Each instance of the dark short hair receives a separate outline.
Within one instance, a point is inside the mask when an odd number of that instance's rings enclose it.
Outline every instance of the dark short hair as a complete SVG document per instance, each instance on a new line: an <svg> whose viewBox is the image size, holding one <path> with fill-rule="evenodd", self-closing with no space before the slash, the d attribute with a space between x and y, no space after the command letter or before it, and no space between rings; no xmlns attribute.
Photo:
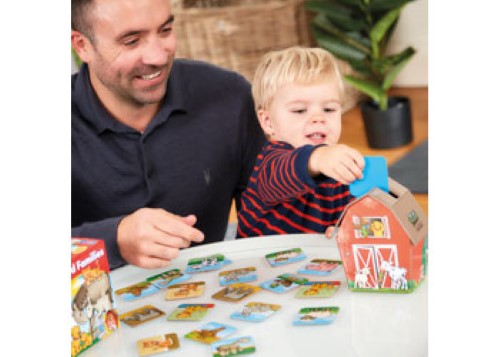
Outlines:
<svg viewBox="0 0 500 357"><path fill-rule="evenodd" d="M93 43L93 33L92 28L90 24L89 16L90 10L93 4L93 0L72 0L71 7L71 26L72 30L78 31L87 37Z"/></svg>

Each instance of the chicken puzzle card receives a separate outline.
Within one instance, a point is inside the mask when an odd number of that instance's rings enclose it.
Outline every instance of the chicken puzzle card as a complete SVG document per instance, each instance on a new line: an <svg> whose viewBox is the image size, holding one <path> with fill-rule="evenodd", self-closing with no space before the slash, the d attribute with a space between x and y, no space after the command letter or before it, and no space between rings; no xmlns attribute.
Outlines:
<svg viewBox="0 0 500 357"><path fill-rule="evenodd" d="M166 295L165 296L165 300L173 300L180 299L197 297L203 295L205 288L205 281L198 281L197 282L183 283L179 284L175 284L167 287Z"/></svg>
<svg viewBox="0 0 500 357"><path fill-rule="evenodd" d="M294 248L292 249L275 252L265 255L265 258L272 267L275 267L293 263L306 259L306 255L302 252L301 248Z"/></svg>
<svg viewBox="0 0 500 357"><path fill-rule="evenodd" d="M147 356L168 351L174 350L179 348L180 346L177 334L171 333L167 334L155 336L138 340L137 343L137 348L139 356Z"/></svg>
<svg viewBox="0 0 500 357"><path fill-rule="evenodd" d="M249 354L254 353L256 350L255 343L253 337L249 336L244 336L242 337L233 338L215 342L211 345L212 353L213 357L237 356Z"/></svg>
<svg viewBox="0 0 500 357"><path fill-rule="evenodd" d="M210 309L214 308L215 304L181 304L174 310L172 312L167 318L167 320L172 321L197 321L202 319L206 316Z"/></svg>
<svg viewBox="0 0 500 357"><path fill-rule="evenodd" d="M230 260L225 258L225 256L221 254L213 254L215 255L205 256L206 257L193 258L188 261L188 265L185 271L187 273L198 273L202 272L218 270L233 262Z"/></svg>
<svg viewBox="0 0 500 357"><path fill-rule="evenodd" d="M300 268L296 273L307 275L311 275L324 276L328 275L340 265L342 264L342 260L318 259L313 259L307 264Z"/></svg>
<svg viewBox="0 0 500 357"><path fill-rule="evenodd" d="M280 275L273 279L265 281L259 285L262 288L271 291L275 293L285 293L296 288L302 284L307 283L308 279L292 274L286 273Z"/></svg>
<svg viewBox="0 0 500 357"><path fill-rule="evenodd" d="M325 307L309 307L301 308L298 314L294 317L293 324L296 325L324 325L331 324L334 320L339 311L339 307L333 306Z"/></svg>
<svg viewBox="0 0 500 357"><path fill-rule="evenodd" d="M130 311L120 315L119 316L120 321L132 327L135 327L159 317L165 315L163 311L157 308L152 305L146 305L139 308Z"/></svg>
<svg viewBox="0 0 500 357"><path fill-rule="evenodd" d="M333 296L334 292L338 289L340 285L340 281L316 281L312 282L308 282L301 286L294 297L301 298L325 298Z"/></svg>
<svg viewBox="0 0 500 357"><path fill-rule="evenodd" d="M138 283L116 290L115 294L121 297L125 301L130 301L134 300L154 294L160 291L160 289L150 281L145 281Z"/></svg>
<svg viewBox="0 0 500 357"><path fill-rule="evenodd" d="M162 289L171 285L179 283L184 281L190 278L190 275L184 274L178 269L172 269L156 275L153 275L145 280L151 282L160 289Z"/></svg>
<svg viewBox="0 0 500 357"><path fill-rule="evenodd" d="M184 337L195 341L207 344L211 344L215 342L223 339L235 332L236 328L232 326L223 324L216 322L211 322L201 326L200 328L187 333Z"/></svg>
<svg viewBox="0 0 500 357"><path fill-rule="evenodd" d="M259 291L260 291L260 287L248 284L242 283L236 283L231 285L230 285L219 291L212 296L212 298L219 300L230 302L237 302Z"/></svg>
<svg viewBox="0 0 500 357"><path fill-rule="evenodd" d="M257 280L256 267L245 267L247 268L242 268L219 272L219 282L221 286L226 286L235 283L240 283L249 282Z"/></svg>
<svg viewBox="0 0 500 357"><path fill-rule="evenodd" d="M234 319L247 321L254 322L259 322L263 321L281 309L281 305L276 304L272 304L257 302L249 302L242 309L231 314L230 317Z"/></svg>

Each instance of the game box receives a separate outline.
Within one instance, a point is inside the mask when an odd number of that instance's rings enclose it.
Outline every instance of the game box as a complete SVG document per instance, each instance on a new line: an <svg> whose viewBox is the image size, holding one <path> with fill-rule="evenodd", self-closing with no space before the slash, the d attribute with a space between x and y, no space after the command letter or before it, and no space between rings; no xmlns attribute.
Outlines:
<svg viewBox="0 0 500 357"><path fill-rule="evenodd" d="M105 246L103 240L84 238L71 238L71 297L72 317L71 338L71 356L78 355L109 335L120 326L109 275L109 268Z"/></svg>

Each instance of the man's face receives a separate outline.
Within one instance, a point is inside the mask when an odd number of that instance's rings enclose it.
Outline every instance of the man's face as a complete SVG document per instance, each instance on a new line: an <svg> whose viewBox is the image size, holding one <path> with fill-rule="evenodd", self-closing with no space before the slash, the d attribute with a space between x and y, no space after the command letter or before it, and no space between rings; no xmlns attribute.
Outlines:
<svg viewBox="0 0 500 357"><path fill-rule="evenodd" d="M88 63L91 82L102 102L125 103L138 107L149 104L159 103L164 97L166 90L166 84L171 68L175 54L176 46L176 39L173 30L173 19L169 0L95 0L88 20L91 26L94 40L90 45L86 62Z"/></svg>

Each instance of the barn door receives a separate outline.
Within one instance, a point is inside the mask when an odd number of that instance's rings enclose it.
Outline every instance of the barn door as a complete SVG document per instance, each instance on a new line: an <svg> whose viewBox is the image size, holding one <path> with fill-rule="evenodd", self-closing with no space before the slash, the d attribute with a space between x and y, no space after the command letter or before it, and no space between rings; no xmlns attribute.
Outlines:
<svg viewBox="0 0 500 357"><path fill-rule="evenodd" d="M372 288L390 288L390 279L380 271L381 267L382 261L388 261L392 262L394 266L399 266L398 261L397 245L393 244L386 244L366 245L356 244L352 246L354 255L354 259L356 271L368 267L370 271L368 278L367 287Z"/></svg>

